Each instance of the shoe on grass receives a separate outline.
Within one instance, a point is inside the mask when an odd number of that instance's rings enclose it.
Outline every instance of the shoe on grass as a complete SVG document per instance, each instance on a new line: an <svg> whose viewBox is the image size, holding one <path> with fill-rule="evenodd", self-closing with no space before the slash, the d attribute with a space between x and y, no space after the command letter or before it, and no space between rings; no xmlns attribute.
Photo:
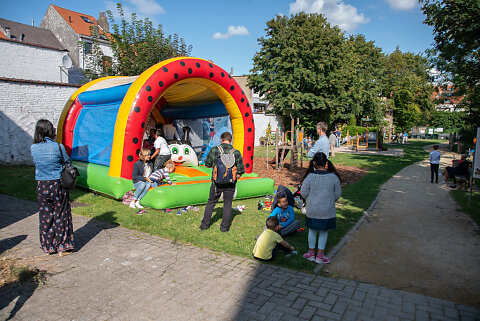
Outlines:
<svg viewBox="0 0 480 321"><path fill-rule="evenodd" d="M132 201L129 205L130 208L136 208L135 201Z"/></svg>
<svg viewBox="0 0 480 321"><path fill-rule="evenodd" d="M139 202L138 199L135 203L135 205L136 207L141 209L144 208Z"/></svg>
<svg viewBox="0 0 480 321"><path fill-rule="evenodd" d="M310 252L310 251L306 253L302 256L306 259L310 261L315 261L315 256L314 252Z"/></svg>
<svg viewBox="0 0 480 321"><path fill-rule="evenodd" d="M316 259L315 257L315 262L319 264L329 264L330 262L330 258L327 257L322 254L321 255L317 255Z"/></svg>

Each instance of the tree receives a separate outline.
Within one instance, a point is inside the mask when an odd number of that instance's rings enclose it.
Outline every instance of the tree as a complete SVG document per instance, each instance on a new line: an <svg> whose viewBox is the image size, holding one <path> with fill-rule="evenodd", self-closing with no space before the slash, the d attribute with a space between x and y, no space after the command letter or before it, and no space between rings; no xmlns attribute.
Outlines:
<svg viewBox="0 0 480 321"><path fill-rule="evenodd" d="M466 96L462 104L466 107L469 123L476 126L480 126L480 8L480 1L476 0L444 0L440 1L428 0L421 0L423 13L427 16L423 23L434 27L434 35L435 43L431 55L436 67L447 75L447 80L452 81L459 90L457 94Z"/></svg>
<svg viewBox="0 0 480 321"><path fill-rule="evenodd" d="M295 107L302 115L302 122L306 128L315 128L315 123L321 120L331 124L335 121L349 121L351 108L348 92L349 77L347 72L350 67L347 62L351 59L351 54L348 50L344 36L339 28L330 26L323 15L300 13L289 17L277 15L274 19L267 22L266 36L258 39L261 48L253 57L253 68L247 84L257 92L266 96L277 114L289 115L285 111L295 103Z"/></svg>
<svg viewBox="0 0 480 321"><path fill-rule="evenodd" d="M387 98L394 112L393 118L395 127L400 130L408 130L413 126L418 124L422 119L423 123L427 119L429 114L435 109L431 98L433 91L432 80L429 74L430 66L427 59L419 55L407 52L403 54L398 47L396 50L387 56L385 84L383 96Z"/></svg>
<svg viewBox="0 0 480 321"><path fill-rule="evenodd" d="M385 56L382 52L381 48L376 47L372 41L367 42L363 35L356 35L349 38L348 43L351 47L354 59L352 63L354 71L352 75L352 82L350 86L350 93L352 109L351 115L355 117L356 123L360 122L361 118L368 116L378 125L382 123L385 115L385 105L380 98L380 96L385 85Z"/></svg>
<svg viewBox="0 0 480 321"><path fill-rule="evenodd" d="M153 65L167 59L180 56L189 56L193 46L187 46L183 38L180 38L177 34L165 36L161 24L156 29L148 18L144 20L138 20L136 14L132 12L131 21L127 21L125 17L122 5L118 2L117 7L120 18L120 24L116 24L111 10L107 12L113 31L110 35L111 47L113 54L113 60L111 63L105 60L98 49L98 40L99 34L96 28L92 28L92 37L94 40L93 49L94 57L86 69L86 75L93 79L104 76L115 75L129 76L138 75Z"/></svg>

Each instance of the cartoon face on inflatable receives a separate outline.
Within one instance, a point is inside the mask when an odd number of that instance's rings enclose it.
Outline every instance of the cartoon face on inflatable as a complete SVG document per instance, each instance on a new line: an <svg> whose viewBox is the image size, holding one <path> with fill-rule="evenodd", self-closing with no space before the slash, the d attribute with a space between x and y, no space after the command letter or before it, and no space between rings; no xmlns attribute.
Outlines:
<svg viewBox="0 0 480 321"><path fill-rule="evenodd" d="M187 144L175 143L171 143L169 146L171 153L171 160L177 165L198 166L198 160L197 156L195 152L191 146Z"/></svg>

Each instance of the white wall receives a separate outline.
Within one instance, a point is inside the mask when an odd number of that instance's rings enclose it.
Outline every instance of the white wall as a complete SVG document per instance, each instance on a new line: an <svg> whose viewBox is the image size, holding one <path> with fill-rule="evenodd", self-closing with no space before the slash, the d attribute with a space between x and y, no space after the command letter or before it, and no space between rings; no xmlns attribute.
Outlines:
<svg viewBox="0 0 480 321"><path fill-rule="evenodd" d="M60 66L62 66L62 60L63 56L68 55L66 51L42 48L15 42L7 41L0 41L0 51L2 54L0 61L0 77L20 79L45 81L54 82L68 82L68 77L64 74L60 76Z"/></svg>
<svg viewBox="0 0 480 321"><path fill-rule="evenodd" d="M281 118L280 116L272 115L266 115L262 113L254 113L253 116L254 116L255 132L255 141L254 145L257 146L261 145L259 140L261 136L262 137L266 136L266 130L268 126L269 122L270 124L272 132L273 131L277 129L277 125L279 128L281 124Z"/></svg>
<svg viewBox="0 0 480 321"><path fill-rule="evenodd" d="M0 81L0 163L19 164L33 164L30 154L30 147L32 143L36 121L42 118L49 119L57 129L59 118L65 104L70 97L78 88L76 87L56 85L46 85L23 83Z"/></svg>

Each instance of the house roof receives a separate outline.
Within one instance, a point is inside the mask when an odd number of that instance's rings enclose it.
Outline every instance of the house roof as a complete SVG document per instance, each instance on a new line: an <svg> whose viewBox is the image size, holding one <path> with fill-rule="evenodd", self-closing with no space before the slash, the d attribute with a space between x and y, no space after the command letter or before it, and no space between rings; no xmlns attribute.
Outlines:
<svg viewBox="0 0 480 321"><path fill-rule="evenodd" d="M88 36L91 36L91 32L90 28L94 26L99 26L97 20L92 16L86 14L80 13L66 9L53 5L51 5L62 17L72 28L77 34ZM103 39L106 40L108 39Z"/></svg>
<svg viewBox="0 0 480 321"><path fill-rule="evenodd" d="M0 28L1 26L0 38L8 39L13 40L24 42L30 44L43 46L59 50L66 50L52 32L52 31L45 29L23 24L8 20L0 18ZM6 28L10 28L10 38L8 38L4 32L6 32Z"/></svg>

